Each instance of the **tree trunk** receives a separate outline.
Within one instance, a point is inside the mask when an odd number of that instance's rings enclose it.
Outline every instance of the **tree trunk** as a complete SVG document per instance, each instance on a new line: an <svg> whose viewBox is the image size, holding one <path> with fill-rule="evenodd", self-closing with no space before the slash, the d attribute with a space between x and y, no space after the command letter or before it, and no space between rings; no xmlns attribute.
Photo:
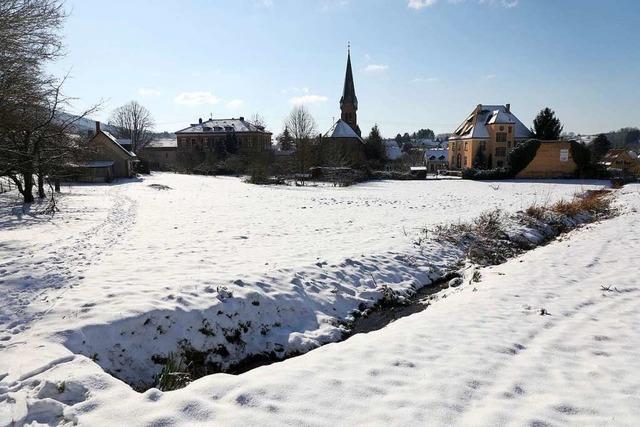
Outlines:
<svg viewBox="0 0 640 427"><path fill-rule="evenodd" d="M23 197L24 203L30 203L34 202L33 189L33 177L32 173L24 173L23 176L24 184L23 193Z"/></svg>
<svg viewBox="0 0 640 427"><path fill-rule="evenodd" d="M44 178L42 174L38 174L37 176L38 196L38 197L42 199L46 197L46 195L44 187Z"/></svg>
<svg viewBox="0 0 640 427"><path fill-rule="evenodd" d="M55 180L54 178L54 188L56 193L60 193L61 189L60 188L60 181L57 177Z"/></svg>

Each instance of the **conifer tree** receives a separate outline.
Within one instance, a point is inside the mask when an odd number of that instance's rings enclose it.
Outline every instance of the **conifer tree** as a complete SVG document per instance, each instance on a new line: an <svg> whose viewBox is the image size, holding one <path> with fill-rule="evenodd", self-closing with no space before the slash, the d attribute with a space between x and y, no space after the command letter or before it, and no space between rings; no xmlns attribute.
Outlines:
<svg viewBox="0 0 640 427"><path fill-rule="evenodd" d="M535 134L536 139L541 140L559 140L563 127L559 119L555 115L554 111L547 107L541 111L534 120L532 132Z"/></svg>

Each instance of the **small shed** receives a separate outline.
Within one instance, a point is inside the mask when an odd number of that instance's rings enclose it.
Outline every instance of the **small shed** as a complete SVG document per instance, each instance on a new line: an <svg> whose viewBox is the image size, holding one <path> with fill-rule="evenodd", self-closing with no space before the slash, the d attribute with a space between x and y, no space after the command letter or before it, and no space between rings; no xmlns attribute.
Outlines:
<svg viewBox="0 0 640 427"><path fill-rule="evenodd" d="M86 182L111 182L114 177L114 161L89 161L76 165L76 167L79 172L77 177L79 181Z"/></svg>

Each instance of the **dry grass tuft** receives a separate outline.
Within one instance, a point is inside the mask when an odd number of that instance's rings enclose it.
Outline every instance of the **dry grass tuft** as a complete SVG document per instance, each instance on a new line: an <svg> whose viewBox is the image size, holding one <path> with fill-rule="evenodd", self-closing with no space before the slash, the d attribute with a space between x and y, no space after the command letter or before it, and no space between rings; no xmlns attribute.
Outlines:
<svg viewBox="0 0 640 427"><path fill-rule="evenodd" d="M551 206L551 211L563 215L574 217L578 215L587 213L598 216L610 213L611 209L611 190L589 190L582 194L574 196L572 200L568 201L562 200Z"/></svg>

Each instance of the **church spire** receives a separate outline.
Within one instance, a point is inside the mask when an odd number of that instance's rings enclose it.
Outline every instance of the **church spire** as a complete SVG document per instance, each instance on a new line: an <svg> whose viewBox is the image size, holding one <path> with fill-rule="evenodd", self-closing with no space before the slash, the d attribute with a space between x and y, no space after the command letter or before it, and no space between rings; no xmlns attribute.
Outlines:
<svg viewBox="0 0 640 427"><path fill-rule="evenodd" d="M357 98L355 93L355 89L353 77L351 61L350 54L350 43L348 46L348 54L346 71L343 92L340 102L341 109L345 103L353 103L357 111Z"/></svg>
<svg viewBox="0 0 640 427"><path fill-rule="evenodd" d="M349 124L356 133L361 134L357 122L357 115L358 103L355 91L350 54L350 43L348 46L348 54L345 78L343 92L340 102L340 107L342 112L341 119Z"/></svg>

